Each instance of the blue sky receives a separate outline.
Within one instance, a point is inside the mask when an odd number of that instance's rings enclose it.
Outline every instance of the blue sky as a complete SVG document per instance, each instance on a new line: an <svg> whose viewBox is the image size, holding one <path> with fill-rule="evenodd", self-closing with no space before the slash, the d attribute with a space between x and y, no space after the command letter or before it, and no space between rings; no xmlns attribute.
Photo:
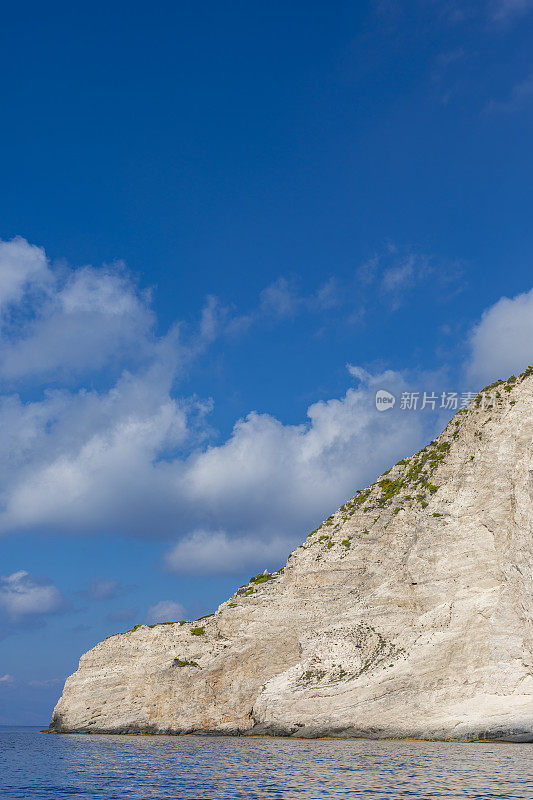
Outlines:
<svg viewBox="0 0 533 800"><path fill-rule="evenodd" d="M211 610L251 574L278 566L309 530L360 487L439 431L452 411L440 408L409 411L400 407L401 392L469 392L533 362L533 233L531 219L533 88L533 3L528 0L488 0L484 2L384 2L165 3L24 4L5 9L0 34L2 113L0 144L0 721L43 725L80 654L106 635L143 621L196 616ZM380 388L399 398L393 410L379 413L373 399Z"/></svg>

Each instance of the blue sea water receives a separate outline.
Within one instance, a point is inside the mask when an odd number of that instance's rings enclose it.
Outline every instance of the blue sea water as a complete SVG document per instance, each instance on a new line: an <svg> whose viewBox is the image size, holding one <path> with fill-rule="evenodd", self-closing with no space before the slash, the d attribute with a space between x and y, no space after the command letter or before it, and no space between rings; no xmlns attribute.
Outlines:
<svg viewBox="0 0 533 800"><path fill-rule="evenodd" d="M333 800L349 798L371 798L375 800L429 800L463 798L478 800L533 799L533 744L467 744L412 742L267 739L146 736L42 735L36 728L0 728L0 797L4 800L61 800L65 798L109 800L132 798L143 800L220 800L276 798L287 800Z"/></svg>

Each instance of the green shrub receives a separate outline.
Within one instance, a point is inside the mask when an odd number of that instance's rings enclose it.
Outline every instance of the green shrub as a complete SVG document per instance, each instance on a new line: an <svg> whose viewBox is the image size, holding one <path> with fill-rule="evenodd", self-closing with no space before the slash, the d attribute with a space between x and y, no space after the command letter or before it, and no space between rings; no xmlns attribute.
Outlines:
<svg viewBox="0 0 533 800"><path fill-rule="evenodd" d="M502 379L498 379L498 380L488 385L481 390L481 394L489 392L493 389L494 389L505 382Z"/></svg>
<svg viewBox="0 0 533 800"><path fill-rule="evenodd" d="M263 583L267 581L271 580L275 577L272 574L267 572L266 574L259 574L250 578L249 583L253 583L258 584Z"/></svg>
<svg viewBox="0 0 533 800"><path fill-rule="evenodd" d="M391 499L396 494L400 491L403 485L403 480L398 480L385 479L381 481L380 480L379 485L382 491L381 500L387 501Z"/></svg>
<svg viewBox="0 0 533 800"><path fill-rule="evenodd" d="M367 489L367 490L359 493L353 500L354 505L359 506L363 504L369 496L371 492L371 489Z"/></svg>
<svg viewBox="0 0 533 800"><path fill-rule="evenodd" d="M193 635L197 636L202 635L206 632L204 627L195 627L190 629L190 633Z"/></svg>
<svg viewBox="0 0 533 800"><path fill-rule="evenodd" d="M175 658L172 663L172 665L180 668L188 666L191 666L198 667L198 666L197 662Z"/></svg>

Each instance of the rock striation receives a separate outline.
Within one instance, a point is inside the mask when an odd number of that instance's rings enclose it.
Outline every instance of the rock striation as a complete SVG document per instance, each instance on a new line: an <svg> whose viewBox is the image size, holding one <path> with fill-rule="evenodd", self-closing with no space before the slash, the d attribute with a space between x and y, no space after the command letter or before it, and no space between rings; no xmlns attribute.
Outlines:
<svg viewBox="0 0 533 800"><path fill-rule="evenodd" d="M443 433L419 452L398 462L367 489L360 491L307 537L278 572L254 577L212 615L195 621L136 626L130 631L109 637L81 657L78 670L67 680L49 728L50 732L264 734L304 737L334 736L345 737L533 741L533 367L521 375L485 388L495 401L487 408L481 393L450 421Z"/></svg>

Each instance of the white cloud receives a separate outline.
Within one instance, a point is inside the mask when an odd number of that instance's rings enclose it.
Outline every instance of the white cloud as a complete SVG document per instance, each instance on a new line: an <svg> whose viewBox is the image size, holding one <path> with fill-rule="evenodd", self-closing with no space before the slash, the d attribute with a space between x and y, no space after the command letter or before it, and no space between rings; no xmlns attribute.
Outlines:
<svg viewBox="0 0 533 800"><path fill-rule="evenodd" d="M0 346L0 374L11 381L28 376L34 380L38 376L59 376L70 381L79 373L96 372L114 361L137 363L150 352L154 344L151 333L155 317L147 305L147 298L139 295L130 280L117 269L95 269L86 267L73 272L64 282L56 275L52 290L31 306L24 325L9 331L9 336L5 336Z"/></svg>
<svg viewBox="0 0 533 800"><path fill-rule="evenodd" d="M296 287L288 282L286 278L280 277L260 292L258 306L245 314L236 315L229 317L226 309L225 330L229 335L241 334L247 331L254 325L261 321L275 319L279 320L293 316L305 305L306 301L299 293Z"/></svg>
<svg viewBox="0 0 533 800"><path fill-rule="evenodd" d="M343 398L314 404L308 410L308 424L287 427L271 416L254 413L237 423L231 436L223 445L209 448L189 459L183 472L181 485L190 507L189 520L205 522L203 526L186 536L166 554L166 567L181 573L238 572L247 569L275 568L308 530L400 456L417 448L424 439L433 435L436 419L430 420L423 414L398 415L398 409L384 414L376 411L374 399L377 389L386 388L398 394L407 386L401 376L391 371L376 376L352 366L351 373L362 382L358 389L349 389ZM204 525L211 520L225 525L222 530Z"/></svg>
<svg viewBox="0 0 533 800"><path fill-rule="evenodd" d="M282 317L291 315L295 310L300 301L297 294L285 278L280 278L260 293L260 310L262 314Z"/></svg>
<svg viewBox="0 0 533 800"><path fill-rule="evenodd" d="M0 684L9 685L14 684L15 680L14 676L6 673L6 674L0 676Z"/></svg>
<svg viewBox="0 0 533 800"><path fill-rule="evenodd" d="M51 392L41 401L23 403L17 396L0 399L0 482L1 488L0 531L34 526L85 531L116 529L122 531L154 525L158 534L161 528L160 509L166 514L177 512L176 504L169 504L174 477L163 459L193 436L195 415L202 417L206 408L201 404L175 400L169 396L172 374L164 362L135 376L126 374L107 392Z"/></svg>
<svg viewBox="0 0 533 800"><path fill-rule="evenodd" d="M187 461L181 484L187 497L208 516L222 523L223 530L238 528L250 534L267 530L286 536L314 521L371 479L383 465L414 443L421 432L422 420L408 418L399 425L395 415L384 417L376 411L374 401L375 388L381 380L397 386L402 382L400 376L391 372L371 378L357 389L350 388L343 398L314 403L307 411L308 422L300 425L284 425L274 417L254 412L236 423L231 437L223 444L198 453Z"/></svg>
<svg viewBox="0 0 533 800"><path fill-rule="evenodd" d="M20 303L26 293L32 288L42 287L50 281L51 275L44 251L40 248L30 244L20 236L8 241L0 241L0 312L4 313L10 304Z"/></svg>
<svg viewBox="0 0 533 800"><path fill-rule="evenodd" d="M379 414L374 407L374 392L383 385L398 392L405 383L399 374L391 372L376 376L361 372L359 388L350 388L343 397L313 404L308 410L306 424L286 425L271 415L253 412L236 423L231 436L222 444L197 450L187 457L176 451L190 440L194 407L171 399L164 374L156 373L124 377L109 393L54 393L41 402L26 404L9 397L0 408L0 415L9 425L0 426L0 479L3 485L0 530L41 529L94 532L105 531L146 536L186 536L200 529L214 534L223 529L230 538L268 541L267 553L281 557L281 551L402 454L418 447L424 436L424 418L413 414L400 420L393 414ZM177 566L184 551L196 565L199 551L209 571L206 542L193 537L173 553L172 566ZM231 562L220 559L220 568L227 569Z"/></svg>
<svg viewBox="0 0 533 800"><path fill-rule="evenodd" d="M342 304L342 291L336 278L332 277L320 286L314 295L309 300L309 307L318 311L327 311Z"/></svg>
<svg viewBox="0 0 533 800"><path fill-rule="evenodd" d="M461 289L462 267L458 262L439 262L431 256L411 248L400 247L390 243L358 267L356 274L359 304L352 315L352 320L357 322L361 321L378 300L383 307L395 312L418 290L423 286L426 293L438 291L438 302L444 301Z"/></svg>
<svg viewBox="0 0 533 800"><path fill-rule="evenodd" d="M94 370L117 359L117 372L105 373L98 388L50 389L25 400L16 394L0 396L0 532L51 530L68 534L79 532L165 537L173 543L164 560L169 569L183 573L258 571L278 566L292 546L334 509L400 457L417 449L438 427L437 415L401 412L398 406L382 414L375 409L375 392L382 388L397 395L414 386L397 370L375 374L351 365L348 371L357 382L340 397L311 404L301 424L287 425L272 415L253 411L237 421L226 440L206 447L208 402L176 397L174 383L179 370L240 319L209 296L198 323L186 337L178 324L160 339L153 334L154 320L147 296L139 292L124 270L87 267L60 275L49 267L42 251L17 239L13 251L24 265L17 282L5 277L9 312L0 349L0 371L14 379L39 376L38 386L47 385L42 376L72 374L74 360L91 386ZM510 300L505 298L486 311L472 335L468 373L478 381L518 371L532 361L533 291ZM58 609L62 599L57 589L22 572L1 580L0 606L11 620L35 618ZM414 282L427 276L429 268L425 257L400 253L393 247L363 269L363 279L394 301ZM300 295L282 279L266 289L250 319L289 317L298 308L325 309L338 302L340 290L332 280L315 293ZM92 599L113 597L120 589L112 579L100 579L87 589ZM25 286L42 286L42 292L32 295Z"/></svg>
<svg viewBox="0 0 533 800"><path fill-rule="evenodd" d="M48 581L39 581L23 569L8 576L0 576L0 607L3 611L9 623L15 623L29 617L37 617L56 612L62 609L64 605L63 597L57 588Z"/></svg>
<svg viewBox="0 0 533 800"><path fill-rule="evenodd" d="M490 381L520 372L533 362L533 289L510 299L504 296L492 306L483 312L480 322L472 330L469 343L470 353L466 366L466 374L473 384L480 387Z"/></svg>
<svg viewBox="0 0 533 800"><path fill-rule="evenodd" d="M278 536L268 539L242 536L231 537L224 531L213 531L197 530L187 536L171 548L165 556L165 563L168 569L179 574L236 574L248 569L255 571L266 568L270 571L275 570L284 563L291 550L298 544L301 537L296 536L285 538Z"/></svg>
<svg viewBox="0 0 533 800"><path fill-rule="evenodd" d="M167 600L163 600L151 606L148 611L146 619L147 623L151 624L159 622L174 621L185 618L186 614L185 608L178 602Z"/></svg>
<svg viewBox="0 0 533 800"><path fill-rule="evenodd" d="M0 348L0 368L13 377L38 377L37 385L46 385L43 375L71 375L75 359L90 385L94 369L117 358L118 372L104 373L99 389L45 389L44 394L25 400L16 394L0 396L0 532L43 530L166 537L174 543L166 558L167 567L181 572L254 571L279 565L292 545L347 498L405 453L416 449L432 433L424 414L377 413L374 398L377 388L397 392L409 387L400 373L391 371L374 375L354 367L350 373L359 381L341 397L311 404L301 424L287 425L272 415L253 411L236 422L230 437L218 444L205 445L210 402L176 398L173 382L181 366L196 357L231 325L231 313L210 296L197 326L186 338L178 325L159 340L153 334L153 318L147 297L139 292L123 270L84 268L54 275L43 297L14 327L9 322L6 340ZM264 291L254 316L287 317L297 308L324 309L338 302L339 289L332 280L315 293L300 296L282 279ZM390 273L386 279L391 292L404 287L408 276ZM92 596L112 596L115 584L89 586ZM422 261L415 261L407 269L419 275ZM383 261L385 275L398 261Z"/></svg>
<svg viewBox="0 0 533 800"><path fill-rule="evenodd" d="M427 258L423 255L410 253L402 257L393 248L392 255L392 264L384 269L381 280L381 290L389 297L393 310L397 310L401 305L407 291L431 275L432 269Z"/></svg>
<svg viewBox="0 0 533 800"><path fill-rule="evenodd" d="M257 307L246 314L230 316L227 309L224 309L222 330L230 335L241 334L248 330L254 325L262 321L278 321L290 319L300 313L318 313L329 310L342 304L341 291L335 278L330 278L318 287L316 291L307 294L300 292L295 282L281 277L260 292L259 301Z"/></svg>
<svg viewBox="0 0 533 800"><path fill-rule="evenodd" d="M140 290L121 262L99 268L88 266L75 269L51 266L43 250L19 237L9 242L0 242L0 376L13 384L20 380L34 384L57 379L68 385L109 368L118 374L126 369L136 370L163 360L172 381L176 371L202 352L222 330L229 312L220 306L217 299L209 296L196 326L176 325L164 336L158 338L154 333L156 320L152 309L150 292Z"/></svg>
<svg viewBox="0 0 533 800"><path fill-rule="evenodd" d="M13 378L71 374L78 368L87 375L113 357L123 366L144 353L144 359L130 371L126 370L104 390L47 390L42 398L24 401L17 395L0 396L0 532L34 529L74 532L110 532L148 536L189 536L200 529L216 537L220 529L233 539L268 537L268 542L290 542L368 480L421 434L415 419L399 426L377 414L373 404L373 378L367 375L357 390L350 387L343 398L312 404L302 425L286 425L271 415L253 412L237 422L229 439L218 446L202 447L210 403L175 398L172 390L177 369L227 329L231 315L209 296L197 330L183 343L178 325L161 339L152 338L153 318L145 296L140 294L123 270L84 268L53 276L45 294L0 345L0 371ZM333 281L303 299L282 279L263 291L256 314L282 318L301 305L325 308L336 302L337 288ZM50 273L43 253L20 240L17 245L28 262L32 256ZM280 553L283 544L272 544L273 552ZM398 382L400 375L387 376Z"/></svg>
<svg viewBox="0 0 533 800"><path fill-rule="evenodd" d="M382 280L382 288L388 292L396 292L402 290L412 283L414 276L414 268L415 260L411 255L404 261L394 267L389 268L384 272Z"/></svg>

